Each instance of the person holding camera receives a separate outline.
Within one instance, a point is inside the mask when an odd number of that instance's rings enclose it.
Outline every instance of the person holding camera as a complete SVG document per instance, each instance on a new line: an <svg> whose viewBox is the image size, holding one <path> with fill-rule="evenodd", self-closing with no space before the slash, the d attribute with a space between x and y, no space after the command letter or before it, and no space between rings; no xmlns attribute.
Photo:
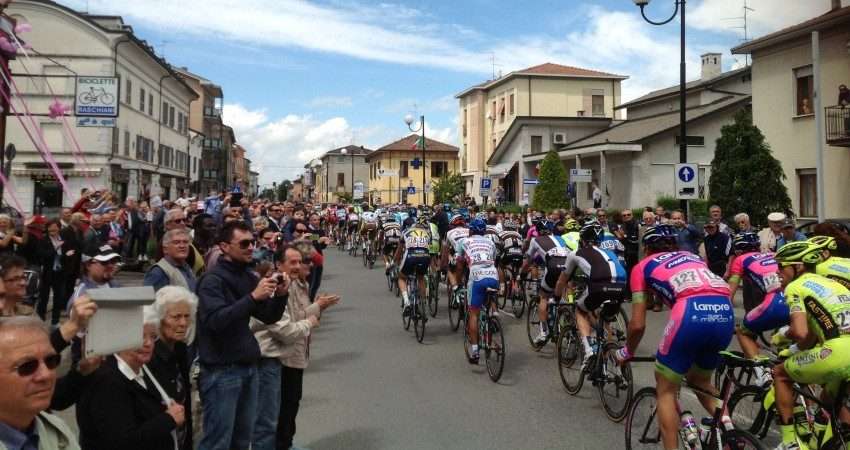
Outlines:
<svg viewBox="0 0 850 450"><path fill-rule="evenodd" d="M287 305L289 278L286 274L272 273L261 279L249 269L256 243L250 227L242 221L230 221L223 226L218 240L222 255L215 266L202 276L198 283L197 292L199 299L197 339L200 370L199 388L203 402L203 433L199 446L200 450L248 449L250 444L257 413L259 390L258 366L261 359L260 347L249 327L249 322L252 317L270 325L280 320Z"/></svg>

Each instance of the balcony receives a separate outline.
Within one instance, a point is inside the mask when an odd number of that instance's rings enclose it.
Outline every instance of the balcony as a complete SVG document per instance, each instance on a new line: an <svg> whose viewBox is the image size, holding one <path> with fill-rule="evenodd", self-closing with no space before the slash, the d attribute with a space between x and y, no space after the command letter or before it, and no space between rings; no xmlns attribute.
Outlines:
<svg viewBox="0 0 850 450"><path fill-rule="evenodd" d="M219 107L204 106L204 116L210 118L220 118L222 114L222 109Z"/></svg>
<svg viewBox="0 0 850 450"><path fill-rule="evenodd" d="M837 146L850 147L850 108L838 106L825 107L826 129L826 140L828 145Z"/></svg>
<svg viewBox="0 0 850 450"><path fill-rule="evenodd" d="M207 138L203 140L203 148L206 150L222 150L222 139L215 139Z"/></svg>

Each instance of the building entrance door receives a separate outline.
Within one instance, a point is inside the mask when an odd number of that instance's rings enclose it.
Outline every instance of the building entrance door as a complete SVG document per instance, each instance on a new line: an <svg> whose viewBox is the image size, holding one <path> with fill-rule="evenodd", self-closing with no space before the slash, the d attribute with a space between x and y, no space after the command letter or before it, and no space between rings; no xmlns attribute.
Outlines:
<svg viewBox="0 0 850 450"><path fill-rule="evenodd" d="M63 194L61 187L57 181L53 180L34 180L34 198L33 211L37 214L53 217L60 215L62 206Z"/></svg>

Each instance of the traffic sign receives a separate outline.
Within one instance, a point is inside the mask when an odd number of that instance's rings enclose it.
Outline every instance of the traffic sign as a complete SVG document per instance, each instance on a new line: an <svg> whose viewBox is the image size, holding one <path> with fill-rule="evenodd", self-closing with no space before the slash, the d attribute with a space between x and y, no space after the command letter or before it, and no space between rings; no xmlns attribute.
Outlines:
<svg viewBox="0 0 850 450"><path fill-rule="evenodd" d="M570 182L576 183L577 182L581 182L588 183L592 182L592 169L583 169L577 168L575 169L570 169Z"/></svg>
<svg viewBox="0 0 850 450"><path fill-rule="evenodd" d="M354 200L358 200L363 199L364 195L364 184L361 182L356 182L355 184L354 182L353 194L353 198Z"/></svg>
<svg viewBox="0 0 850 450"><path fill-rule="evenodd" d="M421 165L422 165L422 161L417 157L418 158L414 158L411 162L411 166L412 166L414 170L418 170Z"/></svg>
<svg viewBox="0 0 850 450"><path fill-rule="evenodd" d="M480 196L485 197L490 195L490 192L492 184L492 180L489 178L481 178L480 183Z"/></svg>
<svg viewBox="0 0 850 450"><path fill-rule="evenodd" d="M677 199L684 200L698 199L698 165L691 163L685 163L683 164L676 164L674 169L675 185L675 194Z"/></svg>
<svg viewBox="0 0 850 450"><path fill-rule="evenodd" d="M409 186L407 189L407 193L410 195L416 194L416 188L413 186Z"/></svg>
<svg viewBox="0 0 850 450"><path fill-rule="evenodd" d="M539 179L533 178L527 178L523 179L523 184L526 185L538 185L539 183Z"/></svg>
<svg viewBox="0 0 850 450"><path fill-rule="evenodd" d="M399 173L398 170L392 169L381 169L377 172L380 177L391 177L398 176Z"/></svg>

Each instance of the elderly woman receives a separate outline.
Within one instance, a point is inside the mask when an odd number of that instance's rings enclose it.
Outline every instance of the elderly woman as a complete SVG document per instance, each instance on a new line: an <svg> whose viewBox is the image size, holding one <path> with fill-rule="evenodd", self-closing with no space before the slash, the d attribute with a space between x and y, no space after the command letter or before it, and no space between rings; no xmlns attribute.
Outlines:
<svg viewBox="0 0 850 450"><path fill-rule="evenodd" d="M6 253L10 253L14 251L15 245L19 245L24 243L24 238L21 236L17 236L14 224L11 217L7 214L0 214L0 254Z"/></svg>
<svg viewBox="0 0 850 450"><path fill-rule="evenodd" d="M152 358L157 337L157 327L155 323L146 323L144 327L143 343L141 347L116 353L108 358L94 374L91 382L81 398L76 411L80 434L80 447L90 450L175 450L175 431L185 424L184 407L168 398L160 384L145 366Z"/></svg>
<svg viewBox="0 0 850 450"><path fill-rule="evenodd" d="M155 303L145 309L145 322L159 324L159 338L155 343L152 360L148 363L148 367L171 399L185 408L186 423L176 431L180 450L193 450L190 391L190 374L191 358L187 347L194 340L194 319L197 309L197 297L185 288L176 286L166 286L157 291Z"/></svg>

